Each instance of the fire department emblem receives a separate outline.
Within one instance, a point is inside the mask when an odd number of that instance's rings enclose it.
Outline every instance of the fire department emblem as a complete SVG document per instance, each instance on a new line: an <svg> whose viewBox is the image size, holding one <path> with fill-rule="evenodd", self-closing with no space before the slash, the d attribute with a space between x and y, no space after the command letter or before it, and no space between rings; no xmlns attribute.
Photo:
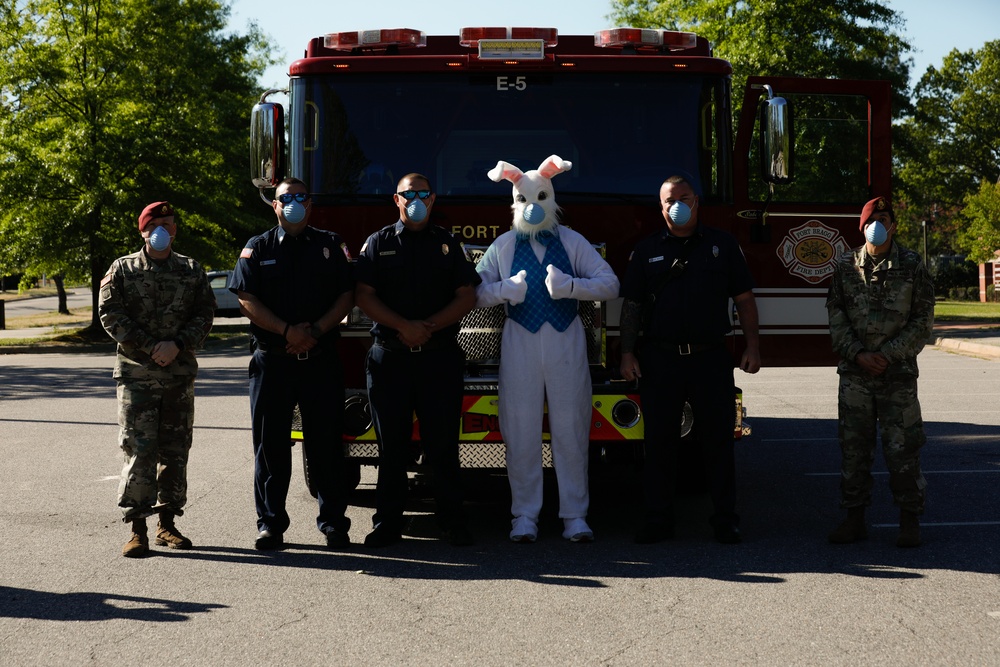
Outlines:
<svg viewBox="0 0 1000 667"><path fill-rule="evenodd" d="M837 230L827 226L817 220L810 220L800 226L790 230L776 251L780 259L791 275L797 276L811 283L819 283L833 272L837 257L842 253L848 251L850 247Z"/></svg>

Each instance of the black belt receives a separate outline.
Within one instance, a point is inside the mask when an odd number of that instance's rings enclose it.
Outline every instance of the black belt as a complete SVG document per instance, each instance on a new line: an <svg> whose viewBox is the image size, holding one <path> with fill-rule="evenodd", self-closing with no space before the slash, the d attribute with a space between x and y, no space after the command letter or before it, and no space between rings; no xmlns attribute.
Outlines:
<svg viewBox="0 0 1000 667"><path fill-rule="evenodd" d="M283 345L270 345L258 339L256 343L258 349L268 355L293 358L300 361L308 360L320 356L327 351L318 345L307 351L302 353L289 353Z"/></svg>
<svg viewBox="0 0 1000 667"><path fill-rule="evenodd" d="M443 349L453 349L457 348L457 342L453 337L432 338L421 345L412 347L406 345L398 339L389 338L375 337L374 344L386 350L393 351L402 351L414 353L419 352Z"/></svg>
<svg viewBox="0 0 1000 667"><path fill-rule="evenodd" d="M679 344L655 339L654 343L657 349L682 356L686 356L695 353L705 352L723 347L723 342L709 343L685 343Z"/></svg>

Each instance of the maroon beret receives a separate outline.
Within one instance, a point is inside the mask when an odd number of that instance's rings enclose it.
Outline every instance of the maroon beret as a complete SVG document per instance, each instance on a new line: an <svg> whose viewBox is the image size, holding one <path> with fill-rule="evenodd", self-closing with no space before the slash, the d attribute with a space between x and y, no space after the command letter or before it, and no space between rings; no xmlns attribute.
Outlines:
<svg viewBox="0 0 1000 667"><path fill-rule="evenodd" d="M165 201L160 201L150 204L144 208L138 219L138 227L140 232L144 231L146 227L156 219L161 218L174 216L174 211L171 205Z"/></svg>
<svg viewBox="0 0 1000 667"><path fill-rule="evenodd" d="M883 197L878 197L866 203L862 211L860 219L859 230L863 232L865 225L875 213L887 212L894 220L894 216L891 205L887 199Z"/></svg>

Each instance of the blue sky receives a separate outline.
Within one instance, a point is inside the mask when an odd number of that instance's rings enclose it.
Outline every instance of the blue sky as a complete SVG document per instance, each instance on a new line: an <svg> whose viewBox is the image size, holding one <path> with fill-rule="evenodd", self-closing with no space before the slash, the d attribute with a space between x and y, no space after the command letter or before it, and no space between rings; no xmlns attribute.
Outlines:
<svg viewBox="0 0 1000 667"><path fill-rule="evenodd" d="M232 0L231 28L244 32L249 21L254 21L268 34L283 53L282 64L267 70L261 82L262 87L285 87L287 66L301 55L309 39L333 31L358 29L406 27L419 29L428 34L457 34L460 27L478 25L525 25L557 28L561 34L589 34L613 24L605 18L611 7L609 0L504 0L500 2L471 2L467 0L427 0L421 3L399 0L283 0L279 3L262 0ZM962 50L977 49L990 40L1000 39L1000 2L996 0L890 0L886 3L907 19L904 34L914 47L914 82L930 65L939 66L945 55L954 48Z"/></svg>

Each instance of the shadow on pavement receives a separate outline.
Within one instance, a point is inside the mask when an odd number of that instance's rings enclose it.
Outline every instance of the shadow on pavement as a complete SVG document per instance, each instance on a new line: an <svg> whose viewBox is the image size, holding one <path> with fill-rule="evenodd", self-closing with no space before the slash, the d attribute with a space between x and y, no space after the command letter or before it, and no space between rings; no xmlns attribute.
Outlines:
<svg viewBox="0 0 1000 667"><path fill-rule="evenodd" d="M101 593L54 593L29 589L0 586L0 617L63 621L103 621L117 619L153 622L175 622L187 620L193 615L227 607L220 604L209 604Z"/></svg>

